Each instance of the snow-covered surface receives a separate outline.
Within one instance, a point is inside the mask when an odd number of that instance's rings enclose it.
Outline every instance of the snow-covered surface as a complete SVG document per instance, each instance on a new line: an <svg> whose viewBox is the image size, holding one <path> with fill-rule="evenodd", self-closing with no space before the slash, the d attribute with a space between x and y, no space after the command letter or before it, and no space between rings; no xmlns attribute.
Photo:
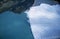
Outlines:
<svg viewBox="0 0 60 39"><path fill-rule="evenodd" d="M58 5L51 5L42 3L41 5L37 6L31 7L28 13L27 13L29 17L32 31L35 38L36 39L55 39L60 37L60 5L56 4Z"/></svg>

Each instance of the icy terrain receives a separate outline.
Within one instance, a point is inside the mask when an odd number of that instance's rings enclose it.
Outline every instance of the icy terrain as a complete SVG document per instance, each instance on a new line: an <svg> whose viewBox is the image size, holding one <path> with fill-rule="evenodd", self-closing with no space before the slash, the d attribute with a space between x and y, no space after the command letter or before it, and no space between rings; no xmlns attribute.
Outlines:
<svg viewBox="0 0 60 39"><path fill-rule="evenodd" d="M58 5L51 5L42 3L41 5L37 6L31 7L29 12L27 13L30 19L31 26L33 34L35 38L36 39L58 39L60 36L60 5L56 4Z"/></svg>

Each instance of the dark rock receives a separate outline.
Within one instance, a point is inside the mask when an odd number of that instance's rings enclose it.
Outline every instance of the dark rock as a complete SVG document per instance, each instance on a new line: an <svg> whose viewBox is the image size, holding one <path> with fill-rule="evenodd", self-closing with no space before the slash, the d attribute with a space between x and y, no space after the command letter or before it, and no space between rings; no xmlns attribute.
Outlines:
<svg viewBox="0 0 60 39"><path fill-rule="evenodd" d="M18 13L24 12L25 11L31 7L33 5L34 1L35 0L0 0L0 13L4 12L5 11L9 11L7 10L12 11Z"/></svg>

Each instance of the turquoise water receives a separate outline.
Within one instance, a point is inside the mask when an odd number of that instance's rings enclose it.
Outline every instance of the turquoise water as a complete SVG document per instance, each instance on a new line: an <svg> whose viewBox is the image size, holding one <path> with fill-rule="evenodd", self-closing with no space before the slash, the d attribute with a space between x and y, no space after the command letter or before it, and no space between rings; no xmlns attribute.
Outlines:
<svg viewBox="0 0 60 39"><path fill-rule="evenodd" d="M33 39L33 37L30 27L30 22L29 24L27 20L29 20L29 18L28 18L26 13L16 14L12 12L6 11L8 12L2 12L4 13L0 14L0 39Z"/></svg>

